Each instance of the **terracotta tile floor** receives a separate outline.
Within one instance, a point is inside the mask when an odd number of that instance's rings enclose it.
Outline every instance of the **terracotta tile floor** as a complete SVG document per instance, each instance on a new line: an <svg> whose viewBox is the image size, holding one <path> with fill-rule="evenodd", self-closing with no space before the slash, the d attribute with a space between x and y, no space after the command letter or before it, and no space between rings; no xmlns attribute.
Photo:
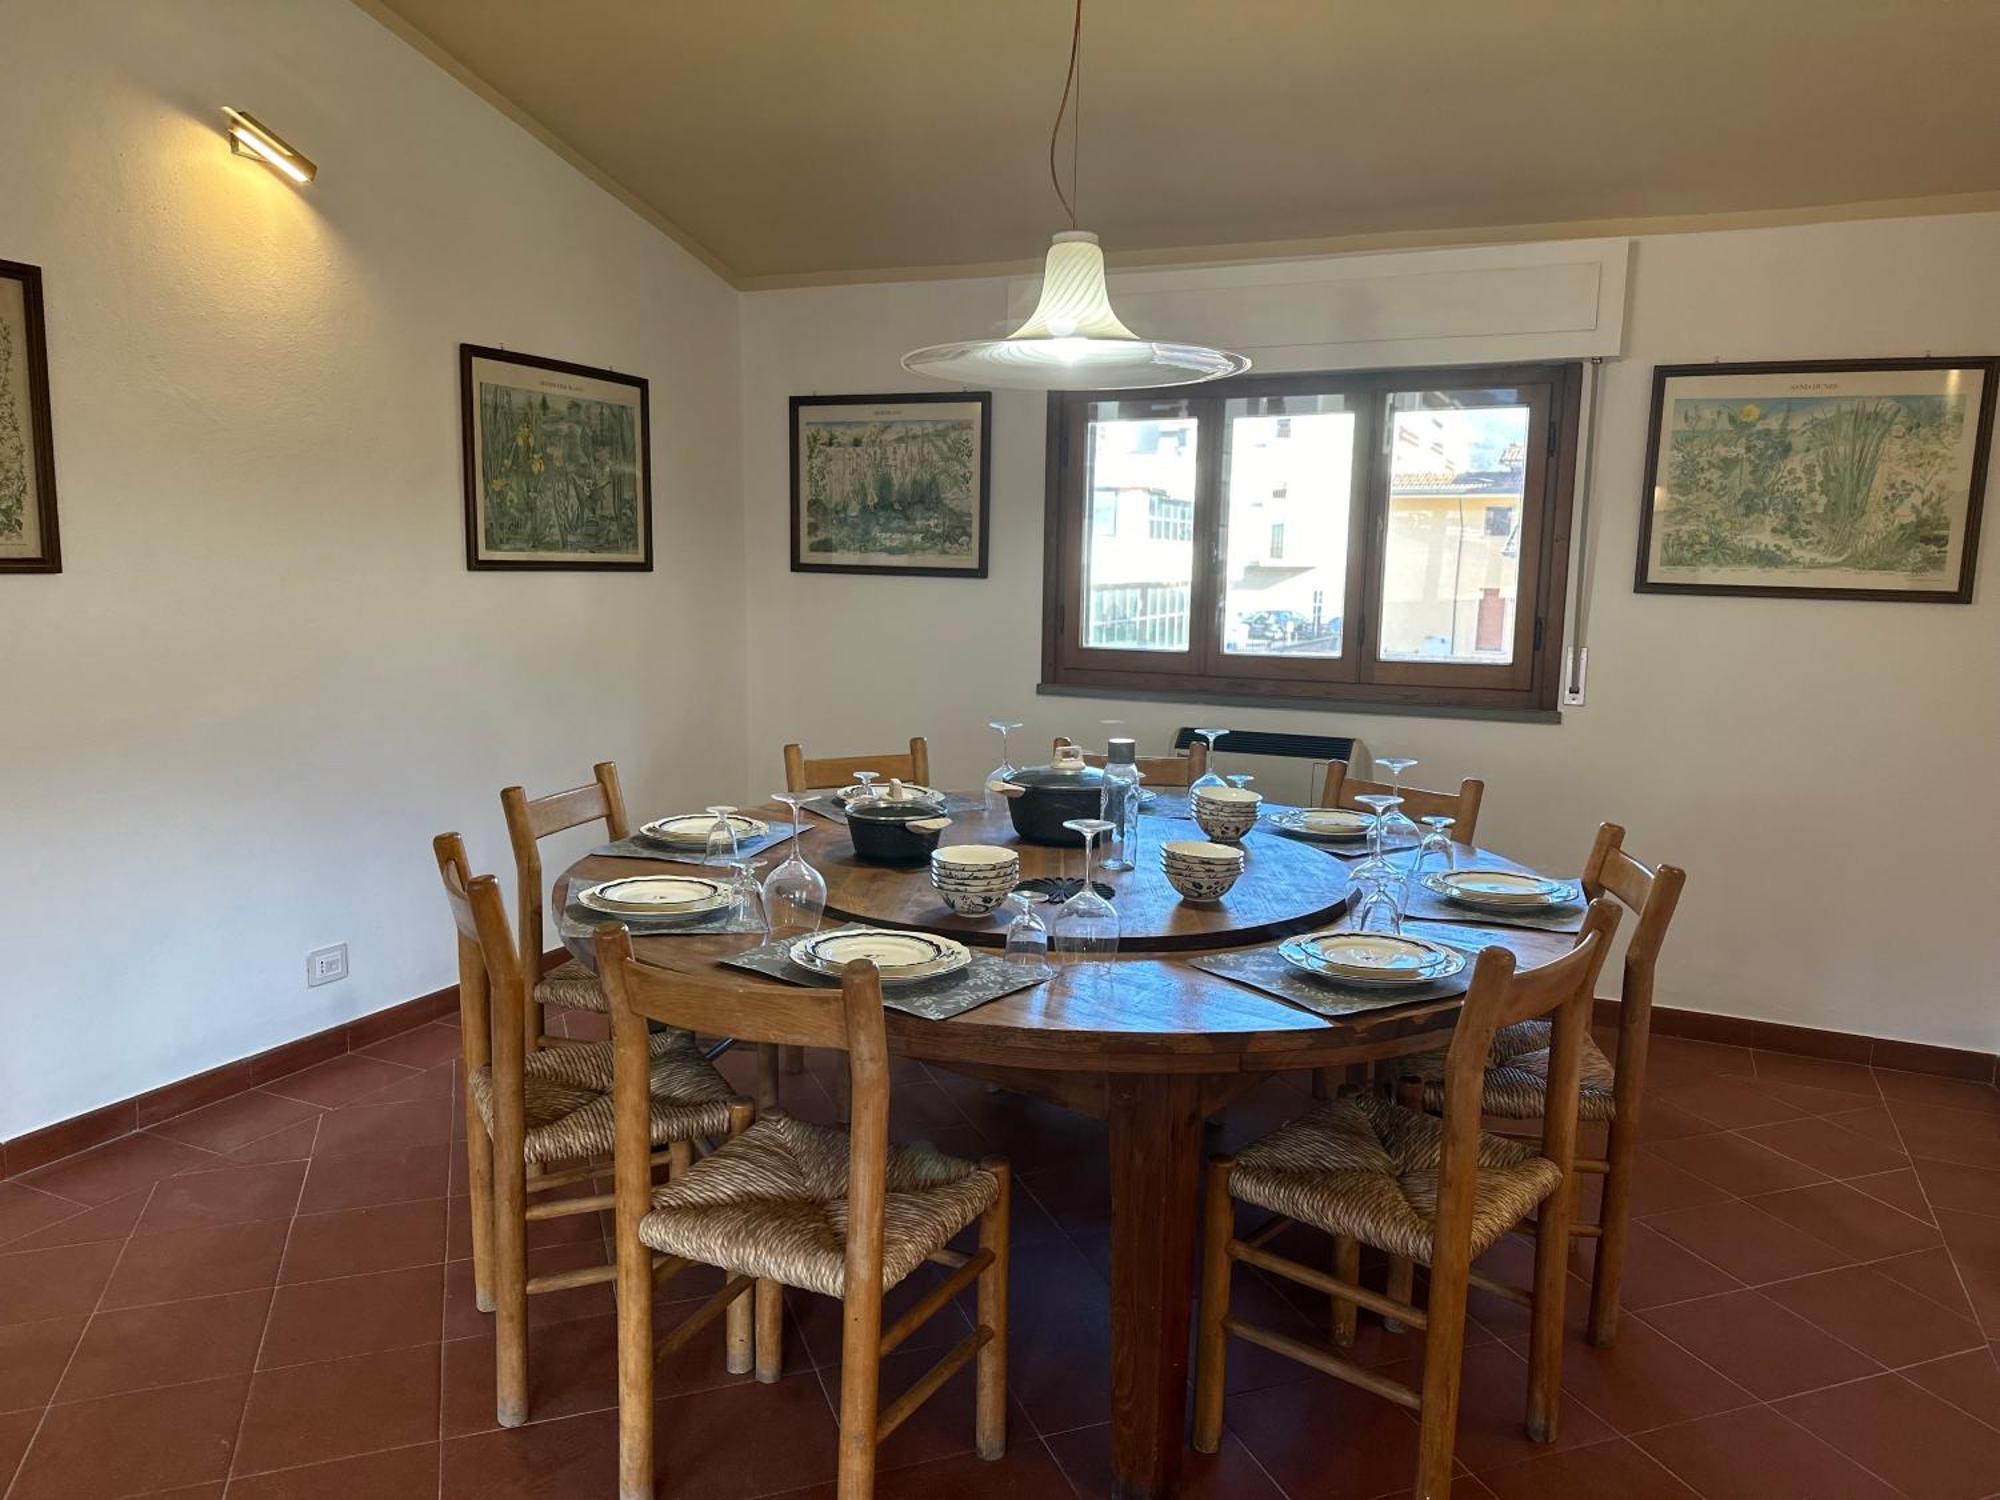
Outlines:
<svg viewBox="0 0 2000 1500"><path fill-rule="evenodd" d="M585 1496L612 1493L615 1427L611 1299L602 1286L533 1299L533 1424L509 1433L493 1427L490 1323L472 1307L461 1149L455 1146L454 1029L433 1024L0 1186L0 1489L9 1500L151 1494L197 1497ZM2000 1496L2000 1092L1954 1081L1660 1038L1655 1057L1624 1333L1614 1352L1568 1345L1561 1441L1539 1448L1520 1433L1526 1327L1518 1308L1476 1293L1466 1356L1459 1497L1669 1496L1767 1500ZM1105 1192L1100 1127L1050 1107L906 1064L896 1087L897 1131L964 1155L1004 1151L1017 1168L1010 1454L998 1465L971 1458L970 1374L962 1375L886 1446L880 1493L886 1496L1099 1496L1108 1493ZM793 1305L785 1380L766 1388L725 1372L717 1339L702 1339L664 1368L659 1389L661 1492L694 1496L831 1495L838 1338L832 1305L802 1298ZM1241 1343L1232 1347L1226 1442L1217 1457L1189 1456L1187 1494L1205 1497L1362 1497L1404 1494L1416 1431L1408 1414L1376 1398ZM1308 1338L1325 1327L1321 1298L1239 1271L1238 1309ZM1216 1144L1237 1146L1307 1103L1297 1081L1276 1080L1231 1110ZM602 1253L601 1226L587 1218L537 1226L530 1241L538 1269L583 1264ZM888 1363L893 1389L965 1330L955 1307ZM1418 1346L1364 1317L1359 1357L1407 1378ZM829 1059L815 1058L786 1101L807 1117L828 1118ZM1510 1239L1488 1255L1498 1274L1521 1279L1528 1245ZM1579 1325L1585 1283L1572 1279L1572 1327Z"/></svg>

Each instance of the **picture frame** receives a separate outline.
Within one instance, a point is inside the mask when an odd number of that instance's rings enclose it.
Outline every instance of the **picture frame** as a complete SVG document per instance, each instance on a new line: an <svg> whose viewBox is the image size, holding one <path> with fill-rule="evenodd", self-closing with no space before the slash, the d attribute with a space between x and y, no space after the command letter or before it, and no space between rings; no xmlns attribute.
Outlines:
<svg viewBox="0 0 2000 1500"><path fill-rule="evenodd" d="M42 278L39 266L0 259L0 573L58 573L62 572Z"/></svg>
<svg viewBox="0 0 2000 1500"><path fill-rule="evenodd" d="M983 578L988 577L992 393L943 391L906 394L795 396L790 399L790 563L792 572Z"/></svg>
<svg viewBox="0 0 2000 1500"><path fill-rule="evenodd" d="M1635 579L1636 592L1964 604L1971 602L2000 371L2000 355L1665 365L1655 367Z"/></svg>
<svg viewBox="0 0 2000 1500"><path fill-rule="evenodd" d="M652 570L654 559L648 381L640 376L492 347L460 344L466 564L469 570Z"/></svg>

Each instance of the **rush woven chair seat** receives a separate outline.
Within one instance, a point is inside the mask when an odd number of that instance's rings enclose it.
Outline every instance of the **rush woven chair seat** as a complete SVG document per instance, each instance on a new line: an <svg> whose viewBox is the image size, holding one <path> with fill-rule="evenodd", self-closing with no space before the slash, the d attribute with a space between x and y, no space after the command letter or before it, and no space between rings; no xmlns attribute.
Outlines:
<svg viewBox="0 0 2000 1500"><path fill-rule="evenodd" d="M1609 1123L1604 1157L1578 1157L1576 1170L1607 1178L1596 1221L1575 1221L1571 1233L1579 1239L1595 1241L1587 1337L1594 1346L1610 1347L1616 1340L1624 1255L1628 1237L1656 963L1686 879L1683 870L1664 863L1650 870L1623 850L1624 828L1608 822L1600 826L1580 880L1588 897L1613 897L1637 917L1623 960L1616 1065L1585 1035L1581 1061L1580 1119ZM1501 1029L1494 1037L1484 1077L1484 1110L1491 1116L1527 1121L1543 1118L1548 1103L1549 1027L1545 1021L1530 1021ZM1404 1103L1416 1103L1418 1084L1424 1109L1442 1109L1445 1053L1433 1053L1396 1063Z"/></svg>
<svg viewBox="0 0 2000 1500"><path fill-rule="evenodd" d="M575 958L568 958L546 973L534 984L531 997L534 1004L545 1007L601 1013L608 1013L608 1001L594 973Z"/></svg>
<svg viewBox="0 0 2000 1500"><path fill-rule="evenodd" d="M526 1056L523 1063L523 1149L526 1162L537 1165L611 1155L614 1145L613 1050L609 1042L546 1049ZM649 1037L651 1096L650 1137L655 1148L703 1137L721 1137L729 1132L735 1091L702 1054L690 1033L671 1029ZM479 1068L470 1077L472 1098L490 1134L494 1125L494 1094L491 1068Z"/></svg>
<svg viewBox="0 0 2000 1500"><path fill-rule="evenodd" d="M1228 1341L1237 1337L1399 1403L1419 1417L1414 1500L1433 1500L1451 1493L1468 1291L1473 1285L1531 1310L1525 1430L1536 1442L1555 1442L1560 1407L1563 1318L1570 1227L1576 1198L1574 1165L1579 1065L1594 989L1620 914L1616 901L1596 900L1570 953L1517 974L1513 952L1495 945L1481 950L1448 1047L1442 1118L1364 1092L1325 1103L1237 1154L1213 1159L1207 1173L1193 1443L1200 1452L1217 1452L1223 1429ZM1543 1016L1552 1022L1549 1100L1539 1140L1519 1141L1480 1130L1482 1075L1497 1030ZM1232 1271L1239 1262L1330 1296L1331 1348L1231 1315ZM1340 1356L1335 1349L1354 1343L1359 1308L1424 1332L1420 1390ZM1532 1215L1536 1245L1532 1288L1503 1285L1471 1269L1474 1257ZM1329 1260L1311 1266L1269 1247L1294 1225L1321 1229L1333 1238ZM1389 1291L1376 1292L1359 1281L1364 1243L1391 1256ZM1397 1262L1430 1266L1428 1298L1422 1307L1396 1275ZM1268 1222L1239 1235L1236 1202L1269 1209Z"/></svg>
<svg viewBox="0 0 2000 1500"><path fill-rule="evenodd" d="M1287 1124L1237 1155L1229 1186L1233 1197L1336 1235L1353 1238L1424 1263L1432 1261L1443 1133L1439 1120L1369 1093L1334 1100ZM1475 1258L1536 1208L1561 1183L1561 1170L1532 1144L1482 1132L1477 1139L1477 1172L1472 1190L1470 1252Z"/></svg>
<svg viewBox="0 0 2000 1500"><path fill-rule="evenodd" d="M1552 1027L1546 1020L1532 1020L1502 1029L1494 1037L1484 1076L1483 1112L1508 1119L1539 1119L1545 1110ZM1588 1121L1612 1120L1615 1109L1615 1073L1611 1062L1587 1034L1582 1043L1579 1118ZM1433 1111L1442 1109L1446 1055L1442 1051L1400 1061L1397 1066L1402 1076L1423 1082L1423 1107Z"/></svg>
<svg viewBox="0 0 2000 1500"><path fill-rule="evenodd" d="M461 1057L475 1306L494 1315L495 1415L500 1427L517 1427L529 1418L529 1296L615 1281L616 1261L530 1275L525 1259L528 1222L602 1213L616 1202L597 1185L615 1156L621 1124L616 1097L617 1054L611 1042L533 1048L539 1028L523 1020L530 994L498 884L492 876L471 876L462 840L453 832L434 839L434 851L458 938ZM752 1100L735 1095L703 1056L689 1032L640 1033L634 1089L637 1171L648 1179L662 1165L672 1178L689 1169L697 1140L729 1136L748 1128L754 1115ZM729 1308L725 1362L733 1374L751 1369L754 1333L749 1306Z"/></svg>
<svg viewBox="0 0 2000 1500"><path fill-rule="evenodd" d="M879 1446L967 1363L974 1365L975 1452L984 1461L1005 1457L1009 1168L1000 1157L970 1164L921 1147L891 1147L888 1138L891 1084L880 974L865 960L848 964L838 993L668 971L637 961L624 926L599 928L594 946L612 1005L618 1135L615 1159L619 1345L619 1494L622 1500L651 1500L657 1493L704 1494L703 1476L654 1473L654 1366L712 1319L754 1302L755 1371L759 1382L776 1382L782 1374L785 1285L839 1299L837 1500L870 1500ZM852 1124L845 1132L774 1114L751 1124L662 1188L649 1178L640 1109L646 1027L657 1022L707 1033L721 1026L764 1044L834 1047L847 1053ZM973 1328L891 1401L881 1401L881 1360L969 1290L977 1297ZM659 1283L700 1264L722 1269L723 1285L664 1334L656 1326L652 1296ZM927 1262L946 1268L890 1323L883 1320L884 1295ZM976 1225L976 1248L955 1249L946 1242Z"/></svg>
<svg viewBox="0 0 2000 1500"><path fill-rule="evenodd" d="M837 1298L843 1296L848 1226L848 1134L780 1115L765 1117L697 1163L681 1178L655 1189L652 1209L639 1224L639 1239L659 1251ZM998 1177L976 1165L918 1146L890 1147L886 1162L881 1286L885 1291L898 1284L996 1203L1001 1188Z"/></svg>

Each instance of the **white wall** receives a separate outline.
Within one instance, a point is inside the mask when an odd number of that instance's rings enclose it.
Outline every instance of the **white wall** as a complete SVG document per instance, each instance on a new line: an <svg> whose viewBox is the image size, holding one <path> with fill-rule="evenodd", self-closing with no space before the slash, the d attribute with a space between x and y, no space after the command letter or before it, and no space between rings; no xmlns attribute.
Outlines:
<svg viewBox="0 0 2000 1500"><path fill-rule="evenodd" d="M737 294L362 12L338 0L0 1L0 255L44 267L65 573L0 578L0 1138L16 1134L450 983L453 952L428 842L437 830L462 829L478 866L507 869L497 789L574 785L603 756L620 761L634 805L651 809L735 783L743 732L737 382ZM463 568L456 346L463 339L631 371L651 379L657 571L632 575L467 573ZM216 110L225 102L255 111L320 163L321 180L302 192L226 150ZM349 941L353 978L311 991L302 982L308 948Z"/></svg>
<svg viewBox="0 0 2000 1500"><path fill-rule="evenodd" d="M927 732L942 780L965 784L995 760L989 717L1022 718L1031 750L1059 731L1098 740L1100 719L1121 718L1156 748L1175 726L1215 718L1237 726L1359 733L1374 749L1420 756L1419 784L1485 776L1484 841L1554 868L1575 867L1599 819L1624 821L1640 856L1685 864L1691 881L1661 980L1663 1004L1991 1051L2000 1048L2000 889L1993 849L2000 809L1989 770L2000 725L2000 523L1986 529L1978 603L1970 607L1637 596L1630 589L1651 366L1670 361L1991 353L2000 346L2000 215L1656 237L1636 246L1624 359L1606 364L1596 504L1590 702L1555 725L1038 697L1043 511L1043 397L1003 391L995 397L991 579L984 581L798 575L788 573L786 399L791 394L906 390L915 382L897 366L904 349L991 329L1006 311L1007 283L982 280L767 292L744 298L742 422L752 684L749 713L752 767L776 782L779 745L801 735L824 753L860 752Z"/></svg>

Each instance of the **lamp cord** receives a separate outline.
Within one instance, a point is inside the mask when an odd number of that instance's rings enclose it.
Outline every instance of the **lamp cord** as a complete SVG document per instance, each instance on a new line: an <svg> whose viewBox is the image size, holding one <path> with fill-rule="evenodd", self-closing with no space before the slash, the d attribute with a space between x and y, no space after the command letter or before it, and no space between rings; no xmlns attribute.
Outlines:
<svg viewBox="0 0 2000 1500"><path fill-rule="evenodd" d="M1076 0L1074 14L1071 49L1063 92L1051 134L1049 150L1049 164L1052 186L1068 217L1072 230L1077 227L1076 198L1078 143L1080 133L1081 89L1079 65L1083 0ZM1073 95L1076 103L1077 120L1072 132L1072 156L1071 191L1066 194L1060 180L1057 163L1060 132Z"/></svg>

